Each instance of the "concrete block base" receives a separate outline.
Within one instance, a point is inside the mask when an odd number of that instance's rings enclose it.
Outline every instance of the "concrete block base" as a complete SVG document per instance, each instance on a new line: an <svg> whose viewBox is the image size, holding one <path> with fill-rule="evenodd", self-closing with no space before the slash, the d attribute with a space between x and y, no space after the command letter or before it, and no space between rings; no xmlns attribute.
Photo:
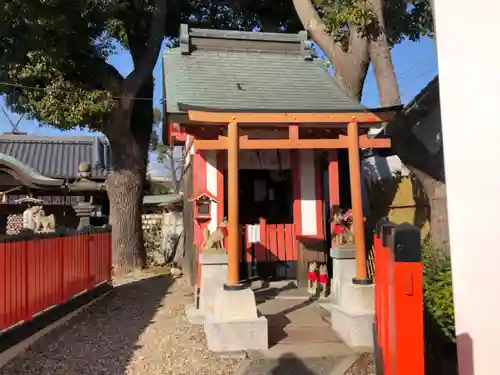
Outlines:
<svg viewBox="0 0 500 375"><path fill-rule="evenodd" d="M226 253L206 251L200 254L201 274L201 282L199 298L199 308L205 316L212 312L215 295L216 291L222 288L222 287L227 281L227 264L228 262Z"/></svg>
<svg viewBox="0 0 500 375"><path fill-rule="evenodd" d="M214 352L234 352L250 350L268 350L268 327L267 320L264 316L258 317L255 296L251 289L246 289L234 291L227 291L220 288L215 295L213 312L205 317L204 327L208 349Z"/></svg>
<svg viewBox="0 0 500 375"><path fill-rule="evenodd" d="M338 305L334 305L332 304L329 309L331 313L331 322L332 328L349 348L358 352L369 352L373 351L373 330L372 326L373 322L373 313L365 312L367 313L347 311L343 309Z"/></svg>
<svg viewBox="0 0 500 375"><path fill-rule="evenodd" d="M207 341L207 345L210 350L217 353L226 352L234 352L250 350L268 350L268 323L266 318L262 316L255 319L249 320L218 321L208 318L205 321L205 332Z"/></svg>
<svg viewBox="0 0 500 375"><path fill-rule="evenodd" d="M331 282L331 287L330 306L324 308L331 312L331 324L332 328L345 343L352 349L356 351L371 351L373 348L373 331L372 327L374 316L374 285L357 285L353 284L352 279L355 275L356 266L355 261L355 248L346 246L342 248L331 249L331 253L333 265L333 270Z"/></svg>

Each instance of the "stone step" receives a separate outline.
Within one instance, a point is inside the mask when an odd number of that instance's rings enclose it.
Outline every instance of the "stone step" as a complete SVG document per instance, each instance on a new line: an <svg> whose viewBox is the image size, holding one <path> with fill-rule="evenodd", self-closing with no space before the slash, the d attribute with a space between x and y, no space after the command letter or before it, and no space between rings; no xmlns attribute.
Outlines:
<svg viewBox="0 0 500 375"><path fill-rule="evenodd" d="M281 343L274 346L263 352L258 352L258 355L268 358L279 358L288 354L292 354L301 357L315 358L316 357L327 357L332 356L336 357L354 354L353 351L341 342L330 342L328 343L309 343L291 344ZM248 356L253 359L256 352L253 352Z"/></svg>
<svg viewBox="0 0 500 375"><path fill-rule="evenodd" d="M311 358L299 357L291 353L289 353L277 358L268 358L264 357L253 359L245 370L240 373L242 375L331 375L334 370L341 362L343 358L330 356L326 357L317 357Z"/></svg>
<svg viewBox="0 0 500 375"><path fill-rule="evenodd" d="M317 302L316 304L317 308L318 306L319 314L322 318L323 319L331 325L331 303L329 302Z"/></svg>
<svg viewBox="0 0 500 375"><path fill-rule="evenodd" d="M268 332L269 342L270 346L277 344L305 344L328 343L336 343L341 342L337 335L329 327L305 326L294 326L278 327L268 326Z"/></svg>

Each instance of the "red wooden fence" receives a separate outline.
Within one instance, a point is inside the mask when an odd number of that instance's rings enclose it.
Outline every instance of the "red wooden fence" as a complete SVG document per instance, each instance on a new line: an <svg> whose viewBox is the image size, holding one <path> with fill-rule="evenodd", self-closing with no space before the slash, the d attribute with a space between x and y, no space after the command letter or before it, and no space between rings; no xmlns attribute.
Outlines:
<svg viewBox="0 0 500 375"><path fill-rule="evenodd" d="M374 237L375 275L375 337L377 364L377 372L386 375L424 375L424 342L423 319L423 269L420 260L420 234L418 229L408 224L396 225L388 223L381 226Z"/></svg>
<svg viewBox="0 0 500 375"><path fill-rule="evenodd" d="M21 240L16 237L5 237L0 240L0 332L31 319L37 315L51 308L66 302L72 298L111 280L111 230L100 230L95 233Z"/></svg>
<svg viewBox="0 0 500 375"><path fill-rule="evenodd" d="M241 261L248 265L255 264L257 267L257 274L253 275L248 274L247 276L275 277L292 279L296 277L296 266L298 258L298 250L294 226L293 224L268 224L265 219L261 219L258 225L259 234L258 241L253 242L250 235L250 226L246 224L243 240L243 249Z"/></svg>
<svg viewBox="0 0 500 375"><path fill-rule="evenodd" d="M255 260L258 262L289 261L298 261L298 253L294 227L294 224L267 224L265 219L261 219L259 224L260 228L260 240L254 244ZM250 226L246 225L246 253L247 261L252 261L252 254L251 249L252 243L249 242L248 227Z"/></svg>

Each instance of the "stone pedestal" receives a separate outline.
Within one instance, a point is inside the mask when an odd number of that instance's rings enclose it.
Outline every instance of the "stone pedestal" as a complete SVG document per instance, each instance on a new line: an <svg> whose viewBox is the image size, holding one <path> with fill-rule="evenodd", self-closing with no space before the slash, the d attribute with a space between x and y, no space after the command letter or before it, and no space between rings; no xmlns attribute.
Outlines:
<svg viewBox="0 0 500 375"><path fill-rule="evenodd" d="M356 275L355 249L352 245L331 249L331 255L333 264L330 301L322 305L331 312L331 320L332 328L347 345L357 351L371 351L373 348L373 332L374 304L374 285L359 285L353 284L352 280Z"/></svg>
<svg viewBox="0 0 500 375"><path fill-rule="evenodd" d="M193 324L202 324L206 316L213 311L214 300L216 291L222 288L223 285L227 282L228 268L228 261L227 254L222 251L205 251L200 254L199 260L201 267L201 284L198 299L197 297L193 305L188 306L186 314L189 321Z"/></svg>
<svg viewBox="0 0 500 375"><path fill-rule="evenodd" d="M238 290L227 291L220 287L215 294L212 313L207 314L204 325L208 349L214 352L223 353L237 352L251 350L268 350L268 326L267 319L263 316L258 316L254 292L249 288Z"/></svg>

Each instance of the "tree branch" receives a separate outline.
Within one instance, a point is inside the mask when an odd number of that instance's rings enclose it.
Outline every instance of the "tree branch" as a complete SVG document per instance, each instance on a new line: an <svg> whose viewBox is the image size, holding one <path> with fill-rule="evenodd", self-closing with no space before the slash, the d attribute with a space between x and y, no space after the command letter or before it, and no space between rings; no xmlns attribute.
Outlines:
<svg viewBox="0 0 500 375"><path fill-rule="evenodd" d="M155 9L154 14L152 18L149 36L144 49L145 53L139 64L135 65L134 70L126 77L124 85L124 90L127 95L136 95L142 84L147 77L152 74L152 71L156 63L161 47L164 34L164 24L167 12L167 0L156 0L154 5Z"/></svg>
<svg viewBox="0 0 500 375"><path fill-rule="evenodd" d="M185 163L185 162L187 155L190 151L194 143L194 137L189 137L189 141L185 150L183 153L184 166L182 176L181 174L181 178L182 180L190 167L192 162L192 158L189 158L189 159L188 163Z"/></svg>
<svg viewBox="0 0 500 375"><path fill-rule="evenodd" d="M333 67L337 81L343 90L355 100L360 101L364 82L367 72L370 60L368 46L368 40L356 30L350 30L347 50L346 51L340 43L336 43L333 37L327 32L327 28L311 1L312 0L293 0L294 7L304 28L309 32L312 38L329 59Z"/></svg>
<svg viewBox="0 0 500 375"><path fill-rule="evenodd" d="M95 57L91 57L88 61L88 70L91 74L88 75L88 79L92 86L98 89L104 88L114 93L120 93L122 85L124 78L115 67L104 60L104 59Z"/></svg>
<svg viewBox="0 0 500 375"><path fill-rule="evenodd" d="M327 33L325 24L319 16L311 0L293 0L293 3L298 16L304 28L310 33L312 38L324 53L325 53L332 63L335 55L335 43L329 34Z"/></svg>

